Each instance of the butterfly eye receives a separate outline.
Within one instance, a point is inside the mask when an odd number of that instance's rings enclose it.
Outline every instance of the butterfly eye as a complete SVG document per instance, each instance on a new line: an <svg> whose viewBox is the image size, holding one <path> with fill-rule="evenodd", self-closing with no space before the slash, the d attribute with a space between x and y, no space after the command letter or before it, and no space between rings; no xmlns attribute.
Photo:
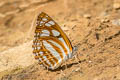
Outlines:
<svg viewBox="0 0 120 80"><path fill-rule="evenodd" d="M46 67L53 70L57 68L65 61L71 57L72 53L72 46L70 42L70 41L66 35L57 23L50 17L46 14L47 13L42 12L38 15L37 21L37 25L35 30L35 34L33 43L32 47L33 45L33 53L35 56L35 60L36 58L39 62L41 64L45 67Z"/></svg>

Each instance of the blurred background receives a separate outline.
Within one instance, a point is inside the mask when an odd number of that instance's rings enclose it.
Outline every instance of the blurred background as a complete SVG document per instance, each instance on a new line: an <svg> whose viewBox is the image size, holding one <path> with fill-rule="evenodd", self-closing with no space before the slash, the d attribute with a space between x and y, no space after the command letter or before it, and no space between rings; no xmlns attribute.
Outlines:
<svg viewBox="0 0 120 80"><path fill-rule="evenodd" d="M3 80L24 80L22 79L29 80L52 80L56 79L61 80L119 80L120 78L120 64L119 66L120 58L120 4L120 0L66 0L0 0L0 79ZM68 61L68 67L69 68L65 69L62 67L63 72L62 74L59 70L52 72L42 69L39 65L35 64L37 63L34 59L34 57L32 53L32 47L31 47L34 34L35 27L35 21L37 16L41 11L46 13L54 19L61 27L65 32L69 38L72 43L73 47L77 45L77 51L72 53L74 54L78 54L79 61L79 65L74 59ZM26 72L21 72L24 71Z"/></svg>

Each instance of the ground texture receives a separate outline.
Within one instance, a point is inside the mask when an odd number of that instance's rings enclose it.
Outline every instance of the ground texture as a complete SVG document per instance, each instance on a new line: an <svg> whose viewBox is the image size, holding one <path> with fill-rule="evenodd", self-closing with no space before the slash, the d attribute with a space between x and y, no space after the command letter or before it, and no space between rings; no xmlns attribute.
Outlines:
<svg viewBox="0 0 120 80"><path fill-rule="evenodd" d="M0 79L3 80L120 80L120 1L118 0L83 0L0 0ZM32 53L32 42L34 34L35 26L35 20L40 11L42 11L46 13L54 19L61 27L67 35L69 38L75 50L72 54L75 54L77 58L73 58L67 61L67 69L64 63L62 66L58 69L54 71L49 71L40 66L34 58L34 56Z"/></svg>

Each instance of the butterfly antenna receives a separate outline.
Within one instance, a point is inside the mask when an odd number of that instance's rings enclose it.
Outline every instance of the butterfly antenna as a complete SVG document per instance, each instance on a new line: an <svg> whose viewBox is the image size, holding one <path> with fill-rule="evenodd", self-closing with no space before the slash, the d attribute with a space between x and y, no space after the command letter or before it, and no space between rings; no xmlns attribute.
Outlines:
<svg viewBox="0 0 120 80"><path fill-rule="evenodd" d="M30 32L31 33L34 27L35 22L36 20L35 21L36 17L37 16L35 16L31 23L31 25L27 33L27 38L26 36L25 41L29 39L30 39L30 34L31 36Z"/></svg>

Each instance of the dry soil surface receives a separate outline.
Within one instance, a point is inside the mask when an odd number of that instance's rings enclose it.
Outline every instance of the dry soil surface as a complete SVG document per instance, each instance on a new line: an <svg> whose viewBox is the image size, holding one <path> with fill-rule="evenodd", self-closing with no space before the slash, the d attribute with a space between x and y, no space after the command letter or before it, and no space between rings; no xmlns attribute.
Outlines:
<svg viewBox="0 0 120 80"><path fill-rule="evenodd" d="M120 1L118 0L63 0L0 0L0 79L3 80L120 80ZM34 56L32 53L32 42L34 34L35 26L35 22L37 15L42 11L46 13L54 19L61 27L67 35L69 38L72 44L75 49L73 52L76 56L66 62L67 65L63 64L58 69L53 71L47 70L40 66L34 58Z"/></svg>

